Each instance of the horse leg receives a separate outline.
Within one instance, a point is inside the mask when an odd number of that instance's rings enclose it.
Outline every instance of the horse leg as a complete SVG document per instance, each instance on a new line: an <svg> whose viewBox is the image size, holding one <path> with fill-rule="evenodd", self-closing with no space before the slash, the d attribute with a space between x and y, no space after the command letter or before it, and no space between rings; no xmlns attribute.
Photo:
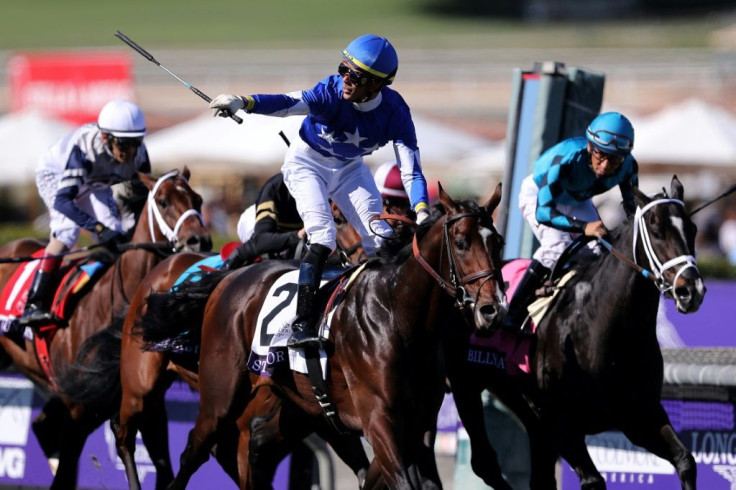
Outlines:
<svg viewBox="0 0 736 490"><path fill-rule="evenodd" d="M163 400L159 400L155 403L152 403L146 411L146 416L140 418L139 430L144 444L153 463L156 470L156 490L163 489L174 479L173 468L171 462L169 451L168 417ZM135 438L135 433L133 433L133 441ZM135 464L133 461L133 466L135 469Z"/></svg>
<svg viewBox="0 0 736 490"><path fill-rule="evenodd" d="M560 450L562 456L574 470L580 481L581 490L605 490L606 484L604 479L595 466L591 458L586 445L584 434L572 434L568 433L564 438Z"/></svg>
<svg viewBox="0 0 736 490"><path fill-rule="evenodd" d="M60 398L54 397L49 400L44 406L42 410L32 423L32 429L44 454L49 460L53 459L57 459L62 438L61 433L63 427L69 416L69 411Z"/></svg>
<svg viewBox="0 0 736 490"><path fill-rule="evenodd" d="M318 431L319 436L328 442L337 455L354 473L358 479L359 487L363 486L370 463L365 452L360 436L356 434L352 434L341 436L323 431Z"/></svg>
<svg viewBox="0 0 736 490"><path fill-rule="evenodd" d="M52 490L62 490L77 487L78 469L79 460L86 441L93 429L75 420L70 417L64 427L62 443L59 449L59 462L57 471L50 488Z"/></svg>
<svg viewBox="0 0 736 490"><path fill-rule="evenodd" d="M657 403L656 407L652 407L648 410L631 414L626 423L622 428L622 432L634 444L639 446L668 461L674 466L680 480L683 490L694 490L696 486L696 473L697 469L694 457L677 435L671 425L668 417L661 404Z"/></svg>

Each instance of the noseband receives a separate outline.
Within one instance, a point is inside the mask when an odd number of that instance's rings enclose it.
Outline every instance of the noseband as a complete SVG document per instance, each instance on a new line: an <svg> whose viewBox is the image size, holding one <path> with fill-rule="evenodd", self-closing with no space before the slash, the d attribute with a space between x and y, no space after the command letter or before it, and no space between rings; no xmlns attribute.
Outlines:
<svg viewBox="0 0 736 490"><path fill-rule="evenodd" d="M155 235L154 222L158 225L158 229L167 239L172 246L172 250L176 252L179 241L178 237L178 233L184 221L191 216L196 216L202 225L205 224L202 215L194 209L189 209L182 214L177 221L173 229L170 228L164 219L159 209L155 199L155 195L158 189L163 182L170 178L175 178L179 175L179 171L175 170L166 174L159 178L153 188L148 195L148 211L149 227L152 241L156 241Z"/></svg>
<svg viewBox="0 0 736 490"><path fill-rule="evenodd" d="M656 205L670 203L675 203L684 207L683 201L676 199L658 199L649 203L642 208L637 207L634 222L633 254L634 260L638 265L636 252L637 244L637 239L640 237L651 271L654 276L654 282L661 293L670 294L674 286L686 269L693 268L698 271L695 257L691 255L682 255L662 263L657 256L652 245L650 235L644 218L644 214ZM672 284L668 283L664 277L664 271L679 265Z"/></svg>
<svg viewBox="0 0 736 490"><path fill-rule="evenodd" d="M457 215L450 219L448 218L443 225L443 240L448 257L450 280L449 282L440 276L422 255L418 243L416 233L412 243L413 253L415 258L420 264L438 283L448 294L456 300L456 305L460 310L470 309L474 309L475 301L467 292L464 286L484 277L486 281L492 278L496 278L498 274L496 270L492 268L479 271L463 276L459 274L455 256L449 237L449 228L457 221L464 218L477 218L482 221L483 219L480 213L474 212L466 212ZM496 233L492 225L489 227Z"/></svg>

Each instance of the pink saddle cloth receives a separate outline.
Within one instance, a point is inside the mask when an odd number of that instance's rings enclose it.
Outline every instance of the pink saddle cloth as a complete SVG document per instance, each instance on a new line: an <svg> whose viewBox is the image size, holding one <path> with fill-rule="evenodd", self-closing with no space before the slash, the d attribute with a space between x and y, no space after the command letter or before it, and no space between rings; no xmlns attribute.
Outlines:
<svg viewBox="0 0 736 490"><path fill-rule="evenodd" d="M475 330L471 336L467 361L472 364L503 371L510 375L530 374L531 370L529 354L532 339L499 329L488 335L479 335ZM503 278L508 281L507 297L510 299L513 295L530 262L530 259L518 259L510 262L502 268ZM532 325L533 330L537 327Z"/></svg>

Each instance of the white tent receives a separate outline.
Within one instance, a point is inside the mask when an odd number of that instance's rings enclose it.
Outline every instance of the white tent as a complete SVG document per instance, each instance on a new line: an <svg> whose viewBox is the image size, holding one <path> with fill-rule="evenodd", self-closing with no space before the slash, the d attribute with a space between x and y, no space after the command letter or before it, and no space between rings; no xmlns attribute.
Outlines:
<svg viewBox="0 0 736 490"><path fill-rule="evenodd" d="M75 128L72 124L52 119L37 112L15 112L0 117L0 173L0 184L6 184L10 185L31 182L35 181L35 169L42 154L52 145Z"/></svg>
<svg viewBox="0 0 736 490"><path fill-rule="evenodd" d="M241 126L229 119L213 117L207 114L155 133L145 138L153 166L176 164L195 165L201 163L207 168L217 168L216 164L227 164L231 171L240 172L247 171L254 172L277 171L281 164L286 150L286 145L278 133L282 130L290 141L297 138L302 117L281 118L256 115L243 115L244 122ZM423 166L431 174L434 169L462 169L455 166L457 162L486 149L491 153L497 149L498 144L486 139L468 134L451 127L431 121L423 117L413 115ZM368 164L374 166L395 158L390 144L365 158Z"/></svg>
<svg viewBox="0 0 736 490"><path fill-rule="evenodd" d="M643 165L642 171L646 171L646 166L650 164L691 166L694 171L707 167L712 169L725 168L734 168L736 164L736 118L726 110L695 99L691 99L667 108L649 117L634 121L635 133L634 155L639 163Z"/></svg>

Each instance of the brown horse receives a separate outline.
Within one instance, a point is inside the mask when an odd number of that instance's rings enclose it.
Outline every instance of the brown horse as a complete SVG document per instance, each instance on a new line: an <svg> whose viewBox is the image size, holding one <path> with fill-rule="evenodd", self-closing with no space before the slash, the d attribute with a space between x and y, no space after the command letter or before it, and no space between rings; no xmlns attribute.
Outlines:
<svg viewBox="0 0 736 490"><path fill-rule="evenodd" d="M513 409L524 423L529 434L532 462L531 489L556 489L554 466L559 455L565 458L579 476L583 489L605 489L605 481L593 464L585 444L585 435L610 430L620 430L633 443L670 462L675 468L683 489L692 490L696 487L694 458L677 436L661 403L663 361L656 335L656 322L660 293L675 302L680 313L696 312L704 298L705 288L694 258L696 228L684 208L682 183L674 176L669 196L663 193L651 198L634 189L637 211L609 234L611 253L582 260L572 268L575 274L561 289L538 326L536 336L531 346L531 375L514 379L491 369L468 364L468 331L464 336L449 332L445 344L449 377L460 417L470 436L474 471L491 485L494 477L486 463L496 457L486 438L479 391L487 387Z"/></svg>
<svg viewBox="0 0 736 490"><path fill-rule="evenodd" d="M141 488L134 459L136 430L140 431L157 472L157 488L161 488L174 478L168 449L167 418L164 403L164 394L178 374L193 388L197 390L197 354L174 354L167 352L144 350L141 336L135 334L140 316L146 312L146 299L152 291L163 292L169 291L186 270L205 257L205 254L186 253L173 256L161 262L145 277L136 291L124 323L120 361L122 396L119 417L114 426L119 455L125 466L130 489ZM258 416L257 427L270 442L286 440L278 433L281 401L264 388L240 419L242 445L247 449L249 444L251 421ZM247 471L251 468L244 463L237 464L236 457L237 446L226 450L227 444L220 441L215 455L228 474L247 488L257 488L260 482L271 482L278 463L291 447L284 444L268 461L258 465L256 474ZM339 208L333 202L332 211L337 231L337 259L342 263L356 263L364 257L360 234L347 223ZM367 466L367 460L352 456L346 452L344 457L356 472ZM238 434L232 434L235 438L230 447L238 445ZM237 456L248 459L248 451ZM284 415L291 416L292 410Z"/></svg>
<svg viewBox="0 0 736 490"><path fill-rule="evenodd" d="M211 239L201 220L201 197L188 185L189 171L185 167L183 172L171 172L156 180L143 173L139 177L149 190L148 198L134 231L128 251L122 253L92 288L79 302L66 328L59 328L48 342L52 371L57 377L50 380L37 359L34 344L28 340L22 347L6 337L0 337L0 345L13 360L17 367L39 387L54 397L43 413L49 419L34 421L34 430L46 452L59 449L59 465L51 488L74 488L77 480L77 464L87 436L106 419L117 411L117 399L114 395L120 380L117 366L110 366L109 378L98 384L87 383L79 377L96 358L105 363L106 345L114 352L119 349L119 335L103 333L103 327L110 324L112 319L123 315L138 284L162 257L160 250L144 246L170 241L172 250L207 250L211 248ZM36 240L25 239L12 242L0 247L0 257L25 257L44 248L44 244ZM66 408L64 423L60 424L62 431L57 441L47 434L41 433L51 418L60 416L54 411L62 407ZM18 266L14 264L2 264L0 268L0 284L5 284Z"/></svg>
<svg viewBox="0 0 736 490"><path fill-rule="evenodd" d="M425 432L436 416L442 399L444 374L439 364L439 329L454 304L459 304L477 327L487 327L501 317L505 303L501 288L498 249L501 241L493 226L491 215L501 198L500 186L483 208L471 202L456 202L440 189L440 202L445 214L438 213L419 228L412 244L395 257L369 260L334 310L330 331L335 350L329 360L326 381L340 423L350 431L362 432L374 448L374 457L365 480L365 487L417 488L422 485L441 487L432 449L422 442ZM271 262L254 265L223 278L214 274L177 291L181 299L174 308L153 309L155 294L149 300L149 309L144 321L156 316L189 327L193 311L200 311L205 300L199 373L200 405L198 418L181 459L181 467L172 487L183 488L220 436L237 430L238 417L248 408L253 391L269 386L310 418L312 427L327 423L306 375L288 372L265 379L249 372L246 365L259 313L273 283L286 272L293 271L298 264Z"/></svg>

